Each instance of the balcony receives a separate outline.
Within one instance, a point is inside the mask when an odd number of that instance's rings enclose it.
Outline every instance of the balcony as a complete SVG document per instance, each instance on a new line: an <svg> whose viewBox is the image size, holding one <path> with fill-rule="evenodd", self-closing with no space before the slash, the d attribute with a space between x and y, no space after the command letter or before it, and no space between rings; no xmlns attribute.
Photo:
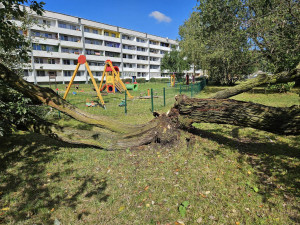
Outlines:
<svg viewBox="0 0 300 225"><path fill-rule="evenodd" d="M132 63L137 64L135 63L140 63L140 61L136 59L123 58L123 63ZM148 61L147 62L148 64Z"/></svg>
<svg viewBox="0 0 300 225"><path fill-rule="evenodd" d="M35 63L35 69L40 70L40 69L43 70L60 70L62 69L62 65L60 64L41 64Z"/></svg>
<svg viewBox="0 0 300 225"><path fill-rule="evenodd" d="M136 68L136 72L149 72L149 69L147 68Z"/></svg>
<svg viewBox="0 0 300 225"><path fill-rule="evenodd" d="M155 65L160 65L160 60L156 61L150 61L150 64Z"/></svg>
<svg viewBox="0 0 300 225"><path fill-rule="evenodd" d="M137 55L148 56L149 55L148 51L138 51L137 49L136 53Z"/></svg>
<svg viewBox="0 0 300 225"><path fill-rule="evenodd" d="M33 50L32 53L33 51L33 56L40 57L44 57L55 58L59 58L61 57L61 53L57 52L51 52L45 51Z"/></svg>
<svg viewBox="0 0 300 225"><path fill-rule="evenodd" d="M158 45L149 44L149 48L157 49L161 49L161 47L162 46Z"/></svg>
<svg viewBox="0 0 300 225"><path fill-rule="evenodd" d="M124 54L129 54L134 55L132 54L136 55L137 53L137 51L136 50L126 49L123 48L122 51Z"/></svg>
<svg viewBox="0 0 300 225"><path fill-rule="evenodd" d="M103 45L88 44L85 43L85 49L101 50L103 50Z"/></svg>
<svg viewBox="0 0 300 225"><path fill-rule="evenodd" d="M86 55L87 62L88 61L105 61L107 58L108 57L96 55Z"/></svg>
<svg viewBox="0 0 300 225"><path fill-rule="evenodd" d="M84 37L87 38L95 39L99 40L103 40L103 37L105 36L98 34L91 33L87 32L84 32Z"/></svg>
<svg viewBox="0 0 300 225"><path fill-rule="evenodd" d="M150 73L159 73L160 71L160 69L150 69Z"/></svg>
<svg viewBox="0 0 300 225"><path fill-rule="evenodd" d="M34 39L32 39L35 44L36 42L40 44L54 45L58 45L59 44L59 40L57 39L42 38L40 37L31 37Z"/></svg>
<svg viewBox="0 0 300 225"><path fill-rule="evenodd" d="M59 58L72 59L76 59L77 60L80 54L69 53L61 52L63 53L59 53Z"/></svg>
<svg viewBox="0 0 300 225"><path fill-rule="evenodd" d="M106 46L101 46L101 50L113 52L121 53L121 48L120 47L118 48Z"/></svg>
<svg viewBox="0 0 300 225"><path fill-rule="evenodd" d="M102 35L103 40L108 41L120 43L120 38L119 38L108 36L103 35L103 37Z"/></svg>
<svg viewBox="0 0 300 225"><path fill-rule="evenodd" d="M64 41L60 41L61 45L61 46L66 47L71 47L78 48L82 49L83 47L83 43L81 42Z"/></svg>
<svg viewBox="0 0 300 225"><path fill-rule="evenodd" d="M62 34L67 34L69 35L81 37L82 35L82 31L78 30L65 29L65 28L56 27L51 29L52 32L56 32Z"/></svg>
<svg viewBox="0 0 300 225"><path fill-rule="evenodd" d="M130 40L122 39L122 44L134 45L135 46L137 42L133 40Z"/></svg>
<svg viewBox="0 0 300 225"><path fill-rule="evenodd" d="M91 71L97 71L95 72L103 71L104 70L104 66L89 66ZM94 74L93 74L94 76L96 75Z"/></svg>
<svg viewBox="0 0 300 225"><path fill-rule="evenodd" d="M136 44L133 44L140 47L144 47L148 48L148 43L146 42L147 43L139 42L133 42Z"/></svg>

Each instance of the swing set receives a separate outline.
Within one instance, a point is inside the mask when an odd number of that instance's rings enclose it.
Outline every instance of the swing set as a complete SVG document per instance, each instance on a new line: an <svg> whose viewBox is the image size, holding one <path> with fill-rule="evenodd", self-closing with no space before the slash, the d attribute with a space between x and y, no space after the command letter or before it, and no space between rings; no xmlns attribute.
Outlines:
<svg viewBox="0 0 300 225"><path fill-rule="evenodd" d="M100 101L102 106L106 109L105 104L100 91L104 91L106 89L107 93L115 93L117 90L121 93L125 91L126 91L127 95L131 100L133 97L128 91L126 87L120 78L119 69L117 66L113 66L111 61L110 60L106 60L104 69L99 87L98 87L96 82L94 78L84 55L80 55L78 58L78 62L73 74L69 83L66 91L63 98L64 100L66 99L72 85L77 73L80 66L80 65L84 64L88 72L94 86L94 88ZM103 82L105 77L106 83L104 84Z"/></svg>
<svg viewBox="0 0 300 225"><path fill-rule="evenodd" d="M65 100L69 92L75 78L77 73L80 66L80 65L84 64L88 72L93 84L96 91L98 97L103 107L106 108L105 105L104 101L101 94L96 82L93 76L88 64L84 55L80 55L78 58L78 62L73 74L70 81L66 91L63 98Z"/></svg>

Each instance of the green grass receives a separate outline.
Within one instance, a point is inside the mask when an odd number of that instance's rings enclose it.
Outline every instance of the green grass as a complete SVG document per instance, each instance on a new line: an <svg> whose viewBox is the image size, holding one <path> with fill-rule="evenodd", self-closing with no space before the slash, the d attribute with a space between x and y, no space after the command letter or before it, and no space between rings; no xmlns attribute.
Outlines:
<svg viewBox="0 0 300 225"><path fill-rule="evenodd" d="M108 151L68 144L35 134L25 133L17 133L1 140L0 177L0 224L53 224L56 219L63 224L177 224L181 221L187 224L216 224L295 224L300 222L299 214L300 138L295 136L286 137L252 129L226 125L206 124L194 124L197 129L188 143L185 138L187 134L183 134L181 142L176 146L170 148L153 145L130 151ZM128 114L124 116L124 108L116 106L123 99L122 94L103 96L107 102L107 110L100 108L88 108L84 106L86 96L67 96L71 103L78 102L77 106L92 113L102 113L129 123L142 123L152 119L149 100L133 100L129 103ZM250 101L273 106L289 106L298 104L298 96L292 93L284 94L263 94L250 92L236 96L235 99ZM169 94L166 108L157 99L156 110L166 112L174 103L174 90L168 88ZM90 126L84 126L72 120L61 119L60 123L89 130ZM220 89L219 87L206 87L197 97L206 97ZM183 201L189 201L185 217L182 217L178 209ZM153 86L158 90L167 85L158 83L156 84L143 84L139 87L145 90ZM140 91L134 94L140 95Z"/></svg>

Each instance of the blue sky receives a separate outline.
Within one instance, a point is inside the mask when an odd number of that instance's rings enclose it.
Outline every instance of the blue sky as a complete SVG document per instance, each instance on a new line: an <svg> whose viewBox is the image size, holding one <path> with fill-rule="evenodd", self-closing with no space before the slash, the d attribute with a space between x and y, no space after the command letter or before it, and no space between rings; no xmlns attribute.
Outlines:
<svg viewBox="0 0 300 225"><path fill-rule="evenodd" d="M198 2L195 0L112 0L108 1L100 0L52 0L43 0L46 4L44 8L48 10L66 14L117 26L164 37L175 39L179 38L178 31L179 26L183 24L185 20L189 18L190 14Z"/></svg>

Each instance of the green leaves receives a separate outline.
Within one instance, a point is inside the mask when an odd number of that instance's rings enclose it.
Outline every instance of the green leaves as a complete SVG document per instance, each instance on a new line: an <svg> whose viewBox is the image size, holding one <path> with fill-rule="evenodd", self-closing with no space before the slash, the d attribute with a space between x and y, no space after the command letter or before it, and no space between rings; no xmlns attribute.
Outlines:
<svg viewBox="0 0 300 225"><path fill-rule="evenodd" d="M189 205L189 201L185 201L181 203L178 209L181 216L181 217L185 217L187 208Z"/></svg>

